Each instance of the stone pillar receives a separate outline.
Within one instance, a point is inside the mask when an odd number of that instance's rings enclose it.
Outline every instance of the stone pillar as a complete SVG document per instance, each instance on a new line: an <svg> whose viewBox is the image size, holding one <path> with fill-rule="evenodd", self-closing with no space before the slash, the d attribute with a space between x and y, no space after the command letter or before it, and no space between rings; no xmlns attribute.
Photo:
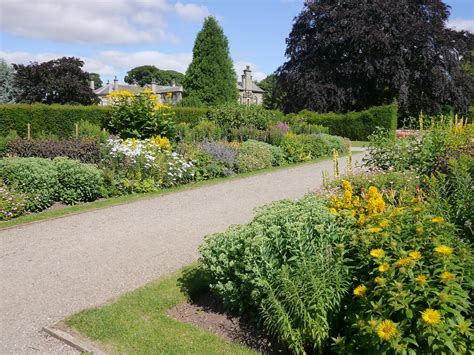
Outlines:
<svg viewBox="0 0 474 355"><path fill-rule="evenodd" d="M118 91L119 89L118 81L117 76L115 76L113 85L113 89L114 91Z"/></svg>

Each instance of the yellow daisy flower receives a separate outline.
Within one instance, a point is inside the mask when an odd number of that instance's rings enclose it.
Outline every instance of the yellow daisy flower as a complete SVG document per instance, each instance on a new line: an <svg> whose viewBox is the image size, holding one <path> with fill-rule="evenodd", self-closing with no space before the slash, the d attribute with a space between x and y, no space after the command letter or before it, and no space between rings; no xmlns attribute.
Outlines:
<svg viewBox="0 0 474 355"><path fill-rule="evenodd" d="M439 311L429 308L422 312L422 320L429 325L435 325L441 322L441 315L439 312Z"/></svg>
<svg viewBox="0 0 474 355"><path fill-rule="evenodd" d="M420 207L417 207L413 208L413 211L416 213L418 213L422 211L422 208Z"/></svg>
<svg viewBox="0 0 474 355"><path fill-rule="evenodd" d="M421 284L425 284L427 282L427 278L426 275L419 275L414 279Z"/></svg>
<svg viewBox="0 0 474 355"><path fill-rule="evenodd" d="M367 287L364 285L359 285L354 289L353 294L358 297L363 297L367 290Z"/></svg>
<svg viewBox="0 0 474 355"><path fill-rule="evenodd" d="M396 326L395 322L394 324L391 320L383 320L377 329L377 335L383 340L389 341L395 337L397 332Z"/></svg>
<svg viewBox="0 0 474 355"><path fill-rule="evenodd" d="M417 226L416 229L416 233L419 234L423 233L424 232L424 228L421 226Z"/></svg>
<svg viewBox="0 0 474 355"><path fill-rule="evenodd" d="M444 218L442 217L435 217L430 220L434 223L442 223L444 222Z"/></svg>
<svg viewBox="0 0 474 355"><path fill-rule="evenodd" d="M383 278L382 278L378 276L375 278L375 282L379 285L382 285L383 283Z"/></svg>
<svg viewBox="0 0 474 355"><path fill-rule="evenodd" d="M390 267L388 263L384 263L380 265L379 264L378 271L380 272L384 272L388 271Z"/></svg>
<svg viewBox="0 0 474 355"><path fill-rule="evenodd" d="M395 265L399 267L403 267L407 266L411 264L413 259L409 258L411 257L406 257L401 259L400 259L395 262Z"/></svg>
<svg viewBox="0 0 474 355"><path fill-rule="evenodd" d="M453 248L450 247L445 245L441 245L434 248L434 250L435 252L446 256L450 256L453 252Z"/></svg>
<svg viewBox="0 0 474 355"><path fill-rule="evenodd" d="M412 251L408 254L412 259L417 260L418 260L422 257L420 252L418 251Z"/></svg>
<svg viewBox="0 0 474 355"><path fill-rule="evenodd" d="M375 258L379 258L383 256L384 255L384 251L381 249L373 249L370 251L370 255Z"/></svg>
<svg viewBox="0 0 474 355"><path fill-rule="evenodd" d="M383 219L379 224L380 227L385 227L389 225L390 223L390 221L386 219Z"/></svg>
<svg viewBox="0 0 474 355"><path fill-rule="evenodd" d="M378 233L382 231L384 229L377 227L371 227L373 228L368 228L368 232L373 233Z"/></svg>
<svg viewBox="0 0 474 355"><path fill-rule="evenodd" d="M448 282L454 279L455 275L453 273L446 271L440 275L440 279L444 282Z"/></svg>

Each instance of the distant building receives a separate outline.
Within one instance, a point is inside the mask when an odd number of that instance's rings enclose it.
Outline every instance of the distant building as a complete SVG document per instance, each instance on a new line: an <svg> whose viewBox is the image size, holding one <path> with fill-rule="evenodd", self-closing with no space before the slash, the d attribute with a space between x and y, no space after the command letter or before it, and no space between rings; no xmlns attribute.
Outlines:
<svg viewBox="0 0 474 355"><path fill-rule="evenodd" d="M110 105L112 100L107 96L113 92L124 91L128 91L136 95L146 89L150 89L158 96L160 103L169 104L175 104L181 100L183 96L183 87L180 85L176 85L173 80L172 86L166 86L158 85L154 82L150 85L141 86L137 85L121 84L118 83L117 76L112 83L108 82L106 85L94 90L94 81L90 82L91 87L100 100L99 105L104 106ZM241 77L241 82L236 83L239 91L239 103L245 105L262 105L263 101L263 96L264 90L257 86L252 79L251 71L249 66L246 66Z"/></svg>
<svg viewBox="0 0 474 355"><path fill-rule="evenodd" d="M249 66L246 67L243 72L244 74L241 76L242 80L241 82L238 82L237 86L239 90L239 103L245 105L262 105L263 101L263 96L264 90L257 86L252 79L251 71Z"/></svg>
<svg viewBox="0 0 474 355"><path fill-rule="evenodd" d="M146 85L142 87L138 85L120 84L118 83L117 76L112 83L108 82L106 85L92 91L100 98L99 105L104 106L110 105L112 100L107 96L113 92L127 91L137 95L145 89L151 89L158 97L160 103L169 104L174 104L178 102L182 99L183 87L175 84L174 80L171 86L156 85L153 81L151 85ZM94 88L94 82L90 81L91 88Z"/></svg>

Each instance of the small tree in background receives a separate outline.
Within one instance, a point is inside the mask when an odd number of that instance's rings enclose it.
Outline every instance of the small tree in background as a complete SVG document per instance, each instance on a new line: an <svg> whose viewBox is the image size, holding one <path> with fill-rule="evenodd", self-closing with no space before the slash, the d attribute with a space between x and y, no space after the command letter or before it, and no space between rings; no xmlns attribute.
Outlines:
<svg viewBox="0 0 474 355"><path fill-rule="evenodd" d="M126 83L131 84L137 84L143 86L147 84L151 84L153 80L159 85L171 85L173 80L174 80L177 85L181 85L184 80L184 74L173 70L164 70L160 69L153 65L146 65L142 66L136 67L127 72L127 74L124 79Z"/></svg>
<svg viewBox="0 0 474 355"><path fill-rule="evenodd" d="M282 90L277 86L277 77L275 73L272 73L266 77L266 78L256 84L264 90L263 99L263 107L267 109L271 109L273 110L277 109L281 109L284 97Z"/></svg>
<svg viewBox="0 0 474 355"><path fill-rule="evenodd" d="M228 40L216 19L212 17L206 18L202 29L198 34L196 38L193 50L193 59L187 70L184 83L184 88L186 96L193 100L197 100L207 105L214 105L237 102L238 95L236 74L233 68L233 63L230 57L229 52Z"/></svg>
<svg viewBox="0 0 474 355"><path fill-rule="evenodd" d="M103 82L99 74L97 73L90 73L89 76L90 76L90 80L93 80L94 82L94 88L97 89L103 86Z"/></svg>
<svg viewBox="0 0 474 355"><path fill-rule="evenodd" d="M14 84L14 71L12 66L7 63L4 59L0 59L0 103L12 103L15 101L15 97L18 91Z"/></svg>
<svg viewBox="0 0 474 355"><path fill-rule="evenodd" d="M15 99L17 102L28 103L40 103L51 104L55 103L62 104L77 104L90 105L98 102L98 98L90 88L90 74L82 70L84 62L78 58L70 57L65 57L41 63L32 62L28 65L18 64L13 64L16 73L14 83L19 89Z"/></svg>

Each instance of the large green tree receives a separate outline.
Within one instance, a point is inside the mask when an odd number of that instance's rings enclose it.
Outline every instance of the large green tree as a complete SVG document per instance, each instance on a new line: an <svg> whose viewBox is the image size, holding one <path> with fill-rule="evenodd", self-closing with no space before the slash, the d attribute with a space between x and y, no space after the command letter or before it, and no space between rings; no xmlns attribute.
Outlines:
<svg viewBox="0 0 474 355"><path fill-rule="evenodd" d="M31 103L36 102L50 104L56 103L61 104L81 104L86 105L97 103L98 99L90 87L90 78L89 73L82 70L84 63L82 60L72 57L64 57L62 58L40 63L33 62L28 65L18 64L13 64L16 72L15 77L15 86L19 88L19 92L16 97L16 102Z"/></svg>
<svg viewBox="0 0 474 355"><path fill-rule="evenodd" d="M0 58L0 103L13 103L17 94L18 90L14 84L14 71L12 66L8 64L5 60Z"/></svg>
<svg viewBox="0 0 474 355"><path fill-rule="evenodd" d="M151 84L153 80L159 85L171 85L173 80L174 80L177 85L182 85L184 78L184 74L176 71L170 70L164 70L160 69L153 65L145 65L143 66L136 67L127 72L127 74L124 79L126 83L133 84L137 84L143 86L147 84Z"/></svg>
<svg viewBox="0 0 474 355"><path fill-rule="evenodd" d="M449 105L459 112L465 112L473 94L472 82L463 71L460 64L469 47L470 35L465 32L456 32L446 27L450 8L440 0L307 0L302 11L296 18L287 42L286 56L288 60L279 70L279 83L287 93L284 105L286 111L298 111L305 108L323 112L330 111L342 112L363 109L373 105L386 104L397 98L401 111L407 114L415 114L421 110L430 113L439 112L444 105Z"/></svg>
<svg viewBox="0 0 474 355"><path fill-rule="evenodd" d="M229 54L228 40L214 16L206 18L202 29L198 34L196 38L193 50L193 59L186 72L184 84L184 88L187 99L197 101L207 105L216 105L226 103L233 103L237 102L238 95L236 74L233 68L233 64Z"/></svg>

